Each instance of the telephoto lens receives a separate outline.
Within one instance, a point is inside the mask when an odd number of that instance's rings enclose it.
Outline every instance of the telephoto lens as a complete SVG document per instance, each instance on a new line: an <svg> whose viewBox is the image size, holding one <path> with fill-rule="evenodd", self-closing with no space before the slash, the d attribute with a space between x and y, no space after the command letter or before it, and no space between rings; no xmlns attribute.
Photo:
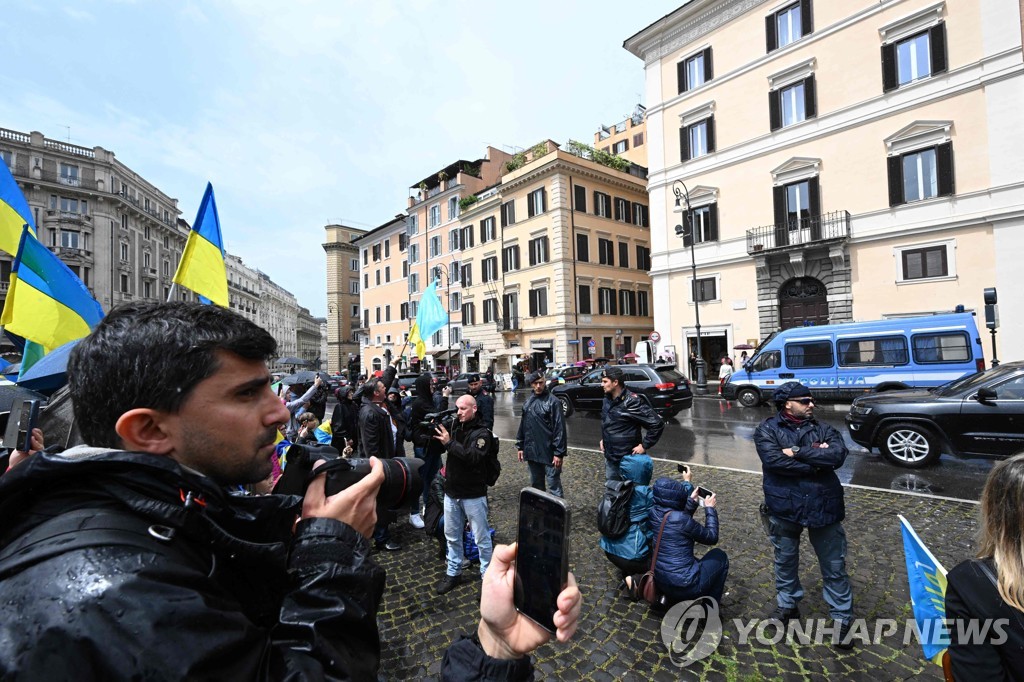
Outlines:
<svg viewBox="0 0 1024 682"><path fill-rule="evenodd" d="M384 509L399 509L408 507L412 500L416 499L422 494L422 482L418 471L425 460L417 458L391 458L380 460L384 471L384 480L377 494L378 507ZM354 458L333 460L327 464L327 474L325 491L328 496L338 493L359 481L371 471L371 464L369 459Z"/></svg>

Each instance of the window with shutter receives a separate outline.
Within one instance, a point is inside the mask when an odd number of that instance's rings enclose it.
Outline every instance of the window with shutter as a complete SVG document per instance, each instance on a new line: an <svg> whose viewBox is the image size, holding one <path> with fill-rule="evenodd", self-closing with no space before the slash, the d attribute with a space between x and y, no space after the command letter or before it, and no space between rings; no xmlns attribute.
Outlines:
<svg viewBox="0 0 1024 682"><path fill-rule="evenodd" d="M579 285L578 289L577 306L578 312L581 314L591 314L591 289L589 285Z"/></svg>
<svg viewBox="0 0 1024 682"><path fill-rule="evenodd" d="M586 188L579 185L574 185L574 210L585 214L587 210L586 193Z"/></svg>
<svg viewBox="0 0 1024 682"><path fill-rule="evenodd" d="M629 244L625 242L619 242L619 266L623 268L629 268Z"/></svg>
<svg viewBox="0 0 1024 682"><path fill-rule="evenodd" d="M576 260L580 262L589 262L589 237L585 234L576 234Z"/></svg>

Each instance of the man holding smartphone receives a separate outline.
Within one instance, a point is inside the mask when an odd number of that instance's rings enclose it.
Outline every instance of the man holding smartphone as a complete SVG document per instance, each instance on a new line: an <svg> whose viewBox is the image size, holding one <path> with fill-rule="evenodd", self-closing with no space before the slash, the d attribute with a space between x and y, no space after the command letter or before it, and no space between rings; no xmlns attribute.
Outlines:
<svg viewBox="0 0 1024 682"><path fill-rule="evenodd" d="M605 396L602 408L602 437L600 446L606 460L606 480L623 480L619 467L622 457L628 454L645 454L657 443L664 429L664 422L653 410L647 402L625 387L622 368L610 366L603 371L601 381Z"/></svg>
<svg viewBox="0 0 1024 682"><path fill-rule="evenodd" d="M542 373L531 373L527 378L533 393L523 406L523 413L517 436L516 445L519 462L526 461L529 468L532 487L542 491L548 490L557 497L562 498L561 473L567 443L565 421L560 402L552 396L547 388L547 380Z"/></svg>
<svg viewBox="0 0 1024 682"><path fill-rule="evenodd" d="M763 468L763 486L765 498L762 514L774 548L777 606L771 617L784 623L801 617L798 604L804 593L799 578L799 549L801 532L806 528L819 562L824 583L823 596L838 627L838 648L853 648L853 643L848 636L852 623L852 589L845 565L847 544L842 522L845 512L843 488L835 472L845 461L848 451L841 434L829 425L814 420L814 401L809 389L797 381L784 383L773 394L779 413L763 421L755 432L754 440Z"/></svg>

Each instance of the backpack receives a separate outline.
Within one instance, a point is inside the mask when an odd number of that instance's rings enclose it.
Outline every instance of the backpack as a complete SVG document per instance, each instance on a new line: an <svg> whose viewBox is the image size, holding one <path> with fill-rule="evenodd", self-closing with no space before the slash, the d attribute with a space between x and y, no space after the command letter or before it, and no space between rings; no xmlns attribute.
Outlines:
<svg viewBox="0 0 1024 682"><path fill-rule="evenodd" d="M597 509L597 524L599 532L604 536L610 539L615 539L625 534L629 528L630 522L630 505L634 485L632 481L620 481L608 480L605 485L606 489Z"/></svg>
<svg viewBox="0 0 1024 682"><path fill-rule="evenodd" d="M485 479L488 486L494 486L499 478L501 473L501 465L498 457L498 453L500 444L499 439L492 434L491 439L491 445L484 463L485 473L486 477Z"/></svg>

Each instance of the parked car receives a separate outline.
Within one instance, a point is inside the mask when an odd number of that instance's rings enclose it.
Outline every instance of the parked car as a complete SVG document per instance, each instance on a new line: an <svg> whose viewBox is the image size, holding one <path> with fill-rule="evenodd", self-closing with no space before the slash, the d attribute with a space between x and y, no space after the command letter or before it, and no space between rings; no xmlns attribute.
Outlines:
<svg viewBox="0 0 1024 682"><path fill-rule="evenodd" d="M618 366L624 371L624 382L627 387L645 399L659 415L670 419L682 410L691 408L693 399L688 380L672 365L629 364ZM603 368L591 370L578 381L558 385L551 389L552 394L560 400L565 416L569 416L577 410L600 411L604 397L601 381Z"/></svg>
<svg viewBox="0 0 1024 682"><path fill-rule="evenodd" d="M584 376L590 369L586 367L570 366L563 366L550 369L545 374L548 388L551 389L558 385L569 383L578 380Z"/></svg>
<svg viewBox="0 0 1024 682"><path fill-rule="evenodd" d="M420 377L422 373L399 373L396 378L397 387L401 390L406 390L410 396L415 396L416 392L415 385L416 379ZM443 373L435 372L424 372L438 380L441 386L445 385L445 379Z"/></svg>
<svg viewBox="0 0 1024 682"><path fill-rule="evenodd" d="M1004 457L1024 450L1024 361L1005 363L995 368L973 374L935 388L898 391L863 396L853 401L846 422L852 440L867 448L877 447L886 459L902 467L919 468L935 462L943 451L958 456Z"/></svg>

